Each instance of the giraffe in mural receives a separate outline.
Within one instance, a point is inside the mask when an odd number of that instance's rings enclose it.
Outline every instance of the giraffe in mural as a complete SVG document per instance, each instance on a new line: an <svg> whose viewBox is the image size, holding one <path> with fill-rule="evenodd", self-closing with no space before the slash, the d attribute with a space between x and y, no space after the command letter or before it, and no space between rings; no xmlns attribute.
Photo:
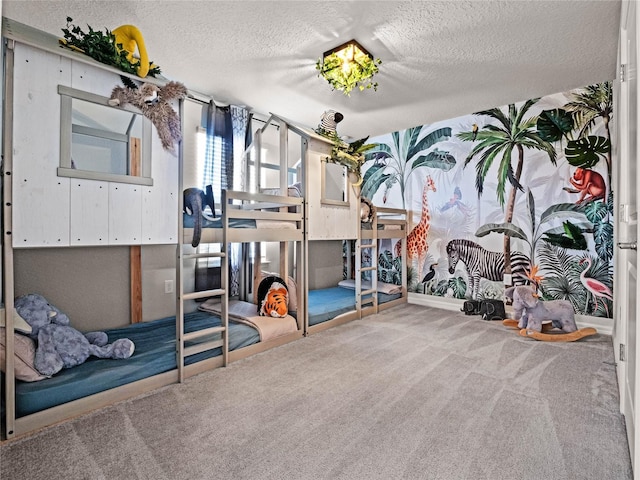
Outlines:
<svg viewBox="0 0 640 480"><path fill-rule="evenodd" d="M428 250L427 237L430 228L431 220L431 216L428 204L427 194L430 191L436 192L436 187L434 182L429 174L426 178L422 196L422 213L420 221L412 230L407 237L407 266L413 265L413 260L417 258L418 262L418 279L422 278L421 274ZM401 241L398 241L395 246L395 255L400 257L401 251Z"/></svg>

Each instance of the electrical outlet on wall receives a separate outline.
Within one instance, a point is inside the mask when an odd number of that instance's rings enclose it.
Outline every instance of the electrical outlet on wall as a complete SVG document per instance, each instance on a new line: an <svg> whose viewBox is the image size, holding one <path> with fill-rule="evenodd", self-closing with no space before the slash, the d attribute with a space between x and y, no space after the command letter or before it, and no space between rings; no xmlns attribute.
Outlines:
<svg viewBox="0 0 640 480"><path fill-rule="evenodd" d="M168 294L173 293L173 280L165 280L164 284L165 288L165 293Z"/></svg>

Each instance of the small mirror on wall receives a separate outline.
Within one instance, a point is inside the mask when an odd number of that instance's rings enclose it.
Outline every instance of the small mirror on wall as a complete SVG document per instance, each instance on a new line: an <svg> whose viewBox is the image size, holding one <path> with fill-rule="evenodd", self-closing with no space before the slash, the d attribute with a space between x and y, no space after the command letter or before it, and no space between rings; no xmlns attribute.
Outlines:
<svg viewBox="0 0 640 480"><path fill-rule="evenodd" d="M148 185L152 185L151 170L151 122L133 107L126 106L121 108L108 105L108 98L63 86L57 86L61 101L60 165L58 169L58 176Z"/></svg>
<svg viewBox="0 0 640 480"><path fill-rule="evenodd" d="M339 164L323 161L321 166L322 172L322 186L321 203L330 205L345 206L349 206L347 174L347 168Z"/></svg>

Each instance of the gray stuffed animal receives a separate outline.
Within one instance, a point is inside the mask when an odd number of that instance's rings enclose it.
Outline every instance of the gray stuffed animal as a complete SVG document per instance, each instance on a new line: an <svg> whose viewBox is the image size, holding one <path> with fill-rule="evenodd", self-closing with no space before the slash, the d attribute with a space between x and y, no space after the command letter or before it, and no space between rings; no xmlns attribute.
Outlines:
<svg viewBox="0 0 640 480"><path fill-rule="evenodd" d="M133 354L135 347L132 341L128 339L119 339L108 345L108 335L104 332L91 332L84 334L69 325L70 321L68 317L39 294L30 294L17 297L14 303L17 313L33 328L29 336L37 341L34 366L42 375L51 376L63 369L76 366L84 362L92 355L100 358L127 359Z"/></svg>
<svg viewBox="0 0 640 480"><path fill-rule="evenodd" d="M566 333L574 332L578 330L575 322L575 316L573 306L569 301L563 300L559 300L543 301L537 298L535 285L526 285L524 286L516 286L505 289L505 297L513 299L514 318L519 320L518 328L530 331L541 332L543 321L551 321L553 327L561 330Z"/></svg>

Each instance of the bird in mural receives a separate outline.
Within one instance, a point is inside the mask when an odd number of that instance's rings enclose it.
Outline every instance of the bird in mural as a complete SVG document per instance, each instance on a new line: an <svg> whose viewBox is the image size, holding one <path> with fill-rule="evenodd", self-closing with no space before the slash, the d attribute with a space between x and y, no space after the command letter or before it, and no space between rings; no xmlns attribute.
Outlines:
<svg viewBox="0 0 640 480"><path fill-rule="evenodd" d="M591 268L592 262L591 257L584 257L579 262L580 266L587 264L587 266L580 275L581 282L585 287L593 296L595 304L595 309L597 309L598 298L600 297L608 317L609 317L608 307L605 298L613 302L613 295L611 289L601 282L591 277L586 277L586 272Z"/></svg>
<svg viewBox="0 0 640 480"><path fill-rule="evenodd" d="M472 126L472 132L473 136L472 137L472 141L475 141L477 137L478 129L479 129L478 125L474 123Z"/></svg>
<svg viewBox="0 0 640 480"><path fill-rule="evenodd" d="M454 190L453 196L449 200L449 201L439 208L440 213L447 211L453 207L457 207L463 214L467 214L469 210L466 204L461 201L462 197L462 193L459 187L457 185Z"/></svg>
<svg viewBox="0 0 640 480"><path fill-rule="evenodd" d="M430 267L429 271L423 278L421 283L426 283L433 279L435 275L435 271L434 268L439 264L437 263L433 263Z"/></svg>
<svg viewBox="0 0 640 480"><path fill-rule="evenodd" d="M420 283L422 284L423 289L423 293L427 294L426 293L427 283L431 281L435 276L435 268L438 264L439 263L434 263L430 266L429 271L424 277Z"/></svg>

